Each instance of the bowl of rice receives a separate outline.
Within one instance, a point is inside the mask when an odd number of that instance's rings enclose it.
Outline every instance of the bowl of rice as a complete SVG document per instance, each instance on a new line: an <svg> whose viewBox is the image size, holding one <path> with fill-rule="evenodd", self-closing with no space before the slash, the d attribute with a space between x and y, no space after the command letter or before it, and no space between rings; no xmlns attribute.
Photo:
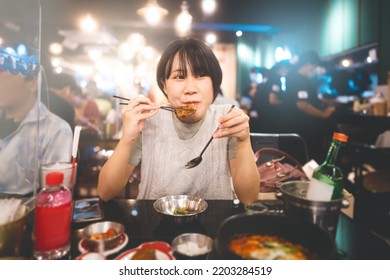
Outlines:
<svg viewBox="0 0 390 280"><path fill-rule="evenodd" d="M213 239L206 235L197 233L184 233L174 238L172 242L172 246L174 254L177 259L207 259L212 250L213 246Z"/></svg>

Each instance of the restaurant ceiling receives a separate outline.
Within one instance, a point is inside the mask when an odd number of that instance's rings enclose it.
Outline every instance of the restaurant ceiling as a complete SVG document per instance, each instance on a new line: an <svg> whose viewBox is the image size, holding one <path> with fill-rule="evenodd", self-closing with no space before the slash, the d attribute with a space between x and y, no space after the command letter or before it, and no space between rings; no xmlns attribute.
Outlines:
<svg viewBox="0 0 390 280"><path fill-rule="evenodd" d="M162 47L175 38L173 27L174 18L179 14L181 0L158 0L159 5L167 9L169 13L158 26L149 27L141 16L137 15L136 11L147 4L147 0L95 0L91 1L85 0L41 0L42 5L43 31L50 38L56 35L59 29L68 29L77 28L78 21L88 13L98 20L101 28L107 29L120 40L132 32L142 32L147 38L148 42L158 48ZM202 13L199 0L188 0L189 10L193 17L193 36L202 38L206 31L215 31L222 42L235 42L236 38L235 32L239 29L248 32L255 32L269 35L282 30L287 30L302 22L305 13L314 6L317 1L303 0L290 1L286 0L217 0L218 4L216 12L210 16L206 16Z"/></svg>

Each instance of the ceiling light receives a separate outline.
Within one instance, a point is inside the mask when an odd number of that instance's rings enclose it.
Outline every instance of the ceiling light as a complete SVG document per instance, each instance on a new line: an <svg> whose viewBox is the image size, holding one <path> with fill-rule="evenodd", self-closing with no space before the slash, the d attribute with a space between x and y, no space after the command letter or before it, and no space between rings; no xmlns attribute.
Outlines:
<svg viewBox="0 0 390 280"><path fill-rule="evenodd" d="M181 10L180 14L177 17L175 23L175 27L176 31L180 37L184 37L188 35L191 30L191 26L193 17L191 15L188 11L189 6L187 1L183 1L180 6Z"/></svg>
<svg viewBox="0 0 390 280"><path fill-rule="evenodd" d="M342 66L347 68L348 67L352 65L352 61L349 59L343 59L341 62L341 64Z"/></svg>
<svg viewBox="0 0 390 280"><path fill-rule="evenodd" d="M51 54L56 55L60 55L63 51L63 47L60 43L54 42L49 45L49 50Z"/></svg>
<svg viewBox="0 0 390 280"><path fill-rule="evenodd" d="M61 64L61 59L57 57L53 58L51 58L51 65L55 68L60 66Z"/></svg>
<svg viewBox="0 0 390 280"><path fill-rule="evenodd" d="M216 8L216 1L214 0L203 0L202 3L202 9L205 14L210 14L214 13L214 12Z"/></svg>
<svg viewBox="0 0 390 280"><path fill-rule="evenodd" d="M239 30L236 32L236 35L237 37L241 37L243 34L243 32Z"/></svg>
<svg viewBox="0 0 390 280"><path fill-rule="evenodd" d="M103 51L100 49L90 49L89 51L88 49L88 53L87 51L89 57L94 61L95 61L99 60L102 56L103 55Z"/></svg>
<svg viewBox="0 0 390 280"><path fill-rule="evenodd" d="M205 36L207 37L205 38L207 43L210 45L211 45L215 44L217 40L217 36L213 33L209 33Z"/></svg>
<svg viewBox="0 0 390 280"><path fill-rule="evenodd" d="M137 10L137 14L143 16L148 24L153 26L159 23L160 22L162 17L167 15L169 11L163 8L158 5L157 0L148 0L148 2L146 6Z"/></svg>
<svg viewBox="0 0 390 280"><path fill-rule="evenodd" d="M86 32L92 32L97 30L97 23L89 13L86 17L81 20L80 25L81 29Z"/></svg>

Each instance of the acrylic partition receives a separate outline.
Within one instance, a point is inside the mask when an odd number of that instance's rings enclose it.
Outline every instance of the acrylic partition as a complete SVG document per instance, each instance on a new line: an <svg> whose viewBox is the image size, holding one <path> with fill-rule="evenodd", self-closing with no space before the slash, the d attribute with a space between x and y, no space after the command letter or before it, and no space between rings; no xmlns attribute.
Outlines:
<svg viewBox="0 0 390 280"><path fill-rule="evenodd" d="M22 197L24 201L28 201L35 196L37 190L39 174L40 158L43 152L40 146L40 119L41 119L39 102L41 93L41 77L39 60L40 56L40 40L41 8L39 0L1 0L0 5L0 198L17 197Z"/></svg>

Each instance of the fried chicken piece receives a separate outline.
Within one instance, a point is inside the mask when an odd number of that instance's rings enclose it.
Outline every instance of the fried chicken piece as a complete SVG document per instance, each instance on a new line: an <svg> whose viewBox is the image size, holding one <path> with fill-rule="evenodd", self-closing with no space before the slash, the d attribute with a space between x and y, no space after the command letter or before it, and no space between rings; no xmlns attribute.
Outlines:
<svg viewBox="0 0 390 280"><path fill-rule="evenodd" d="M189 116L194 114L196 112L197 108L197 104L187 104L189 105L181 106L177 109L176 109L175 113L178 118L185 118Z"/></svg>
<svg viewBox="0 0 390 280"><path fill-rule="evenodd" d="M148 247L143 247L136 251L136 253L132 256L131 260L156 260L156 252L154 248Z"/></svg>

